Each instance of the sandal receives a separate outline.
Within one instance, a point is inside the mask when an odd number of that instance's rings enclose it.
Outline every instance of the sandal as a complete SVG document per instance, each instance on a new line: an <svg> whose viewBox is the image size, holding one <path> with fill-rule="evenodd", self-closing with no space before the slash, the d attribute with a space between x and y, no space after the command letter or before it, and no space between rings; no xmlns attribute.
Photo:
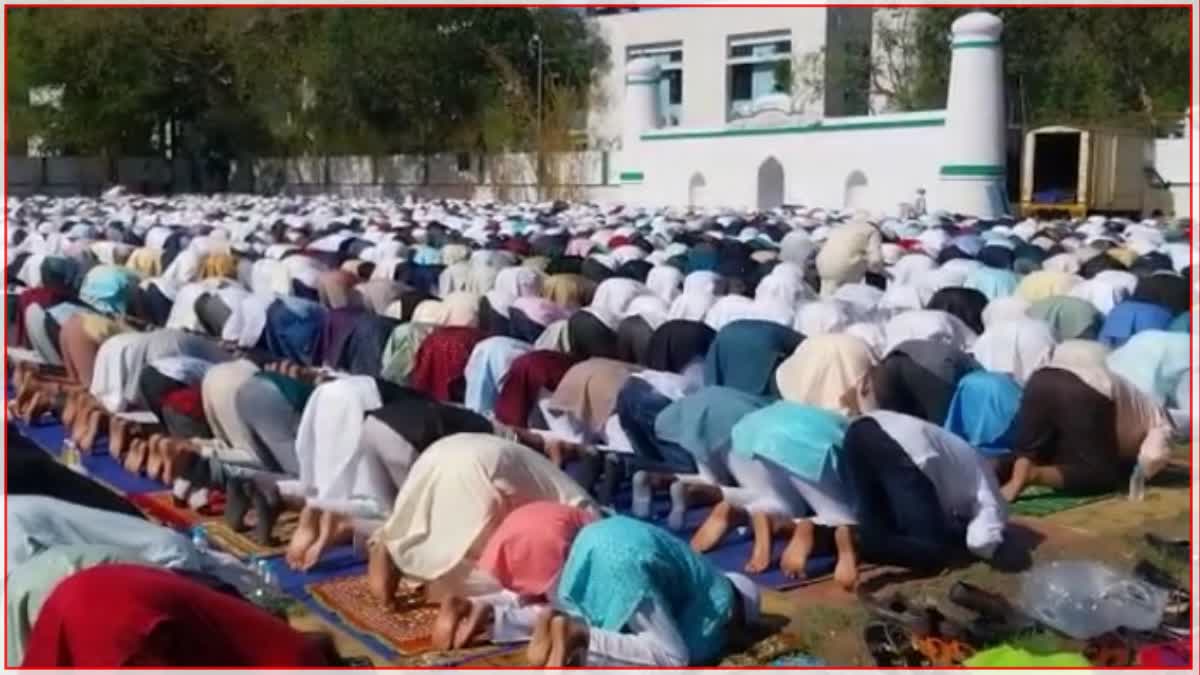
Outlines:
<svg viewBox="0 0 1200 675"><path fill-rule="evenodd" d="M876 622L864 627L863 638L876 666L883 668L908 667L926 667L930 665L919 651L914 648L910 634L901 626L888 622Z"/></svg>

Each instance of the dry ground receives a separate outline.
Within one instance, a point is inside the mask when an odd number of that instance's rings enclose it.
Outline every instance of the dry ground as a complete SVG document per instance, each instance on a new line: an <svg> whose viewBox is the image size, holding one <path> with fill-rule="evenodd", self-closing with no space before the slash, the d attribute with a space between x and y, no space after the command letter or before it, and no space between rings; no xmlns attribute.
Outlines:
<svg viewBox="0 0 1200 675"><path fill-rule="evenodd" d="M1145 543L1143 533L1150 532L1173 537L1188 537L1190 522L1190 460L1188 448L1179 448L1168 474L1149 487L1143 502L1129 502L1121 496L1041 518L1016 517L1010 523L1009 538L1016 538L1029 553L1033 563L1066 559L1087 559L1103 561L1120 570L1130 570L1143 557L1171 572L1180 582L1190 585L1187 564L1163 557ZM799 648L836 666L874 666L860 636L869 616L853 595L840 590L829 580L819 580L803 587L782 593L767 592L763 610L786 623L781 632L724 661L728 665L763 663L780 652ZM877 569L864 572L863 585L871 590L901 590L909 600L934 602L949 614L953 611L946 592L959 579L1014 597L1020 582L1020 571L999 571L980 561L931 578L911 579L895 570ZM381 664L356 640L335 630L335 638L344 654L369 657ZM519 653L472 662L471 665L523 666ZM318 618L301 613L294 617L293 624L306 630L329 630ZM394 665L425 665L425 658L399 660Z"/></svg>

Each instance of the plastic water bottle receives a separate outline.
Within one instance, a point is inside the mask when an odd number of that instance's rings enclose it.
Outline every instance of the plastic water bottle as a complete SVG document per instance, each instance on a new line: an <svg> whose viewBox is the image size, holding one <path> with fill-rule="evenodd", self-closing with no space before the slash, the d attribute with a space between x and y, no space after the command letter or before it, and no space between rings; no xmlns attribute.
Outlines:
<svg viewBox="0 0 1200 675"><path fill-rule="evenodd" d="M1140 502L1144 500L1145 494L1145 485L1146 481L1144 469L1140 464L1136 464L1130 476L1128 496L1128 501Z"/></svg>
<svg viewBox="0 0 1200 675"><path fill-rule="evenodd" d="M278 615L283 615L289 602L278 587L276 576L270 565L269 559L261 558L252 558L248 561L251 568L253 583L247 594L251 601L261 608Z"/></svg>
<svg viewBox="0 0 1200 675"><path fill-rule="evenodd" d="M209 548L209 544L207 534L202 525L196 525L191 530L191 542L198 551L207 551Z"/></svg>

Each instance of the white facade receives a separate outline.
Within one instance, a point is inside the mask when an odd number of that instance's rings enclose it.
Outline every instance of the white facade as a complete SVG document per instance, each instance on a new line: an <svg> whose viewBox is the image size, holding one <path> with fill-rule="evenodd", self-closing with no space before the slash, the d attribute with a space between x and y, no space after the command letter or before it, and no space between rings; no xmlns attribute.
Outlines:
<svg viewBox="0 0 1200 675"><path fill-rule="evenodd" d="M772 119L747 127L721 120L705 125L664 126L664 116L646 111L647 105L661 104L661 98L650 94L654 64L643 58L628 61L624 95L626 123L642 123L641 129L621 129L623 144L619 165L622 199L635 204L772 209L786 203L896 214L901 204L912 201L918 189L926 189L929 206L982 217L998 217L1009 210L1004 194L1004 139L1002 61L999 39L1003 25L995 15L979 12L964 15L954 24L948 110L830 118L800 124ZM684 121L693 114L684 102ZM639 15L622 15L620 19L628 22Z"/></svg>
<svg viewBox="0 0 1200 675"><path fill-rule="evenodd" d="M774 92L776 63L801 61L805 56L820 53L830 41L840 45L856 36L869 45L871 8L813 8L757 7L719 8L689 7L606 15L592 18L610 49L611 69L600 79L598 103L589 113L588 133L595 146L612 147L623 136L621 129L626 67L634 58L649 58L657 62L664 76L659 94L663 126L696 127L721 127L747 110L754 99ZM824 95L803 95L796 86L793 107L798 116L814 120L823 116L837 101L826 101Z"/></svg>

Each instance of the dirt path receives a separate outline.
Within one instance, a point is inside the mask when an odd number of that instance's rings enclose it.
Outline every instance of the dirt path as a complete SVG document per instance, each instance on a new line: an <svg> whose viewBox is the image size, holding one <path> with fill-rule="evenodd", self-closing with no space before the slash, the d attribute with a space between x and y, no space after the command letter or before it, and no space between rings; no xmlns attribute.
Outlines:
<svg viewBox="0 0 1200 675"><path fill-rule="evenodd" d="M1040 518L1013 517L1007 537L1017 537L1030 549L1033 564L1055 560L1082 559L1103 561L1120 570L1131 570L1140 559L1148 559L1170 571L1180 582L1190 586L1187 564L1164 558L1144 542L1143 534L1149 532L1178 537L1188 536L1190 495L1186 485L1175 481L1174 486L1149 488L1144 501L1137 503L1118 497ZM788 618L786 632L794 635L797 646L835 666L874 666L860 636L870 617L853 594L844 592L828 580L783 593L771 593L763 609ZM1001 572L980 561L932 578L907 579L895 570L877 569L863 574L863 587L888 593L899 589L909 600L935 602L950 615L953 606L947 600L948 589L959 579L1013 598L1022 579L1019 572Z"/></svg>

